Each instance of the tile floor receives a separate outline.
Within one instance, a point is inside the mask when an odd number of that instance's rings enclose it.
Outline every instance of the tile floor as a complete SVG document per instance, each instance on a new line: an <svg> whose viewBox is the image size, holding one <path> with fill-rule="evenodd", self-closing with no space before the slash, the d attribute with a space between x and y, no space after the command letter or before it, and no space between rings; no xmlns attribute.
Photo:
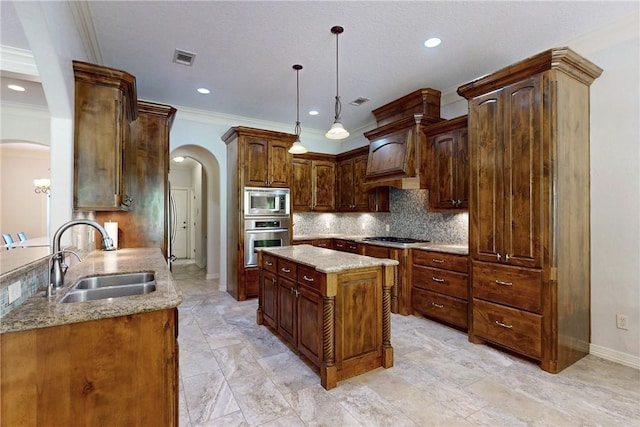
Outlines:
<svg viewBox="0 0 640 427"><path fill-rule="evenodd" d="M557 375L548 374L532 364L486 346L470 344L465 334L420 317L392 315L392 342L396 361L393 368L377 370L339 383L335 389L326 392L319 384L319 376L265 327L256 324L256 299L238 303L228 293L219 291L217 281L205 280L205 272L193 264L176 263L172 272L185 299L179 308L180 379L180 426L510 426L640 426L640 371L591 356L585 358Z"/></svg>

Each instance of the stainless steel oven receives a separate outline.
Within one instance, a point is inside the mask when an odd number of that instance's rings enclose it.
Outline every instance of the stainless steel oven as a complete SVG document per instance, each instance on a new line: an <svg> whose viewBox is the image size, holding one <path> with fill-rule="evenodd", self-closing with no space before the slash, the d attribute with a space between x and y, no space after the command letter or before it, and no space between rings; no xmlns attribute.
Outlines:
<svg viewBox="0 0 640 427"><path fill-rule="evenodd" d="M244 245L245 259L245 267L257 266L257 248L287 246L290 244L289 230L289 217L262 217L258 218L245 219L244 224L245 241Z"/></svg>
<svg viewBox="0 0 640 427"><path fill-rule="evenodd" d="M264 216L289 215L290 211L290 190L287 188L271 188L245 187L244 192L244 196L245 216Z"/></svg>

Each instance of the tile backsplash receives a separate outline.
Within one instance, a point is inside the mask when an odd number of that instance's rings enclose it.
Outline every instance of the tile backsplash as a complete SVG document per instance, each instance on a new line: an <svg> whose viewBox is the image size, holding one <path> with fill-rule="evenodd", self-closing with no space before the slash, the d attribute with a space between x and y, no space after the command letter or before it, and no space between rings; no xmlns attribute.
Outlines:
<svg viewBox="0 0 640 427"><path fill-rule="evenodd" d="M295 236L326 234L409 237L442 243L455 244L468 244L468 213L446 213L428 212L428 190L401 190L390 188L390 213L298 213L293 215L294 226L293 231ZM385 230L388 224L389 231Z"/></svg>

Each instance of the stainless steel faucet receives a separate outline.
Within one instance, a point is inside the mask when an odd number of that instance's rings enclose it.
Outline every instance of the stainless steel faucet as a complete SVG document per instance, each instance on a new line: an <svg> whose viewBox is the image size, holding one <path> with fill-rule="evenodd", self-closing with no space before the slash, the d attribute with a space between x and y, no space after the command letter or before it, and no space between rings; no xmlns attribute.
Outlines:
<svg viewBox="0 0 640 427"><path fill-rule="evenodd" d="M88 225L98 230L101 234L103 242L103 250L115 250L112 240L108 235L105 229L98 223L92 220L82 219L76 219L68 222L62 225L55 233L53 239L53 252L52 261L53 261L50 273L50 282L54 288L61 288L64 284L64 276L68 267L65 265L63 269L63 263L64 255L60 248L60 242L62 234L71 227L77 225Z"/></svg>

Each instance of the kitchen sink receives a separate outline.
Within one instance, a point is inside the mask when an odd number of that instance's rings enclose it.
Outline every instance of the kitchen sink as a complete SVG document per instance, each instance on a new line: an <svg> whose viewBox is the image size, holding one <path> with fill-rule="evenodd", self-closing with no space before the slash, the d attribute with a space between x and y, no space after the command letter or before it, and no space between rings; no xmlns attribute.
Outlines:
<svg viewBox="0 0 640 427"><path fill-rule="evenodd" d="M136 272L134 273L128 273L105 275L86 277L78 280L72 287L72 289L95 289L97 288L126 286L136 284L155 283L155 277L153 272Z"/></svg>
<svg viewBox="0 0 640 427"><path fill-rule="evenodd" d="M151 272L137 272L135 273L127 273L93 276L87 277L80 279L72 286L70 290L60 301L62 303L67 303L100 300L128 296L147 294L156 290L155 274Z"/></svg>

